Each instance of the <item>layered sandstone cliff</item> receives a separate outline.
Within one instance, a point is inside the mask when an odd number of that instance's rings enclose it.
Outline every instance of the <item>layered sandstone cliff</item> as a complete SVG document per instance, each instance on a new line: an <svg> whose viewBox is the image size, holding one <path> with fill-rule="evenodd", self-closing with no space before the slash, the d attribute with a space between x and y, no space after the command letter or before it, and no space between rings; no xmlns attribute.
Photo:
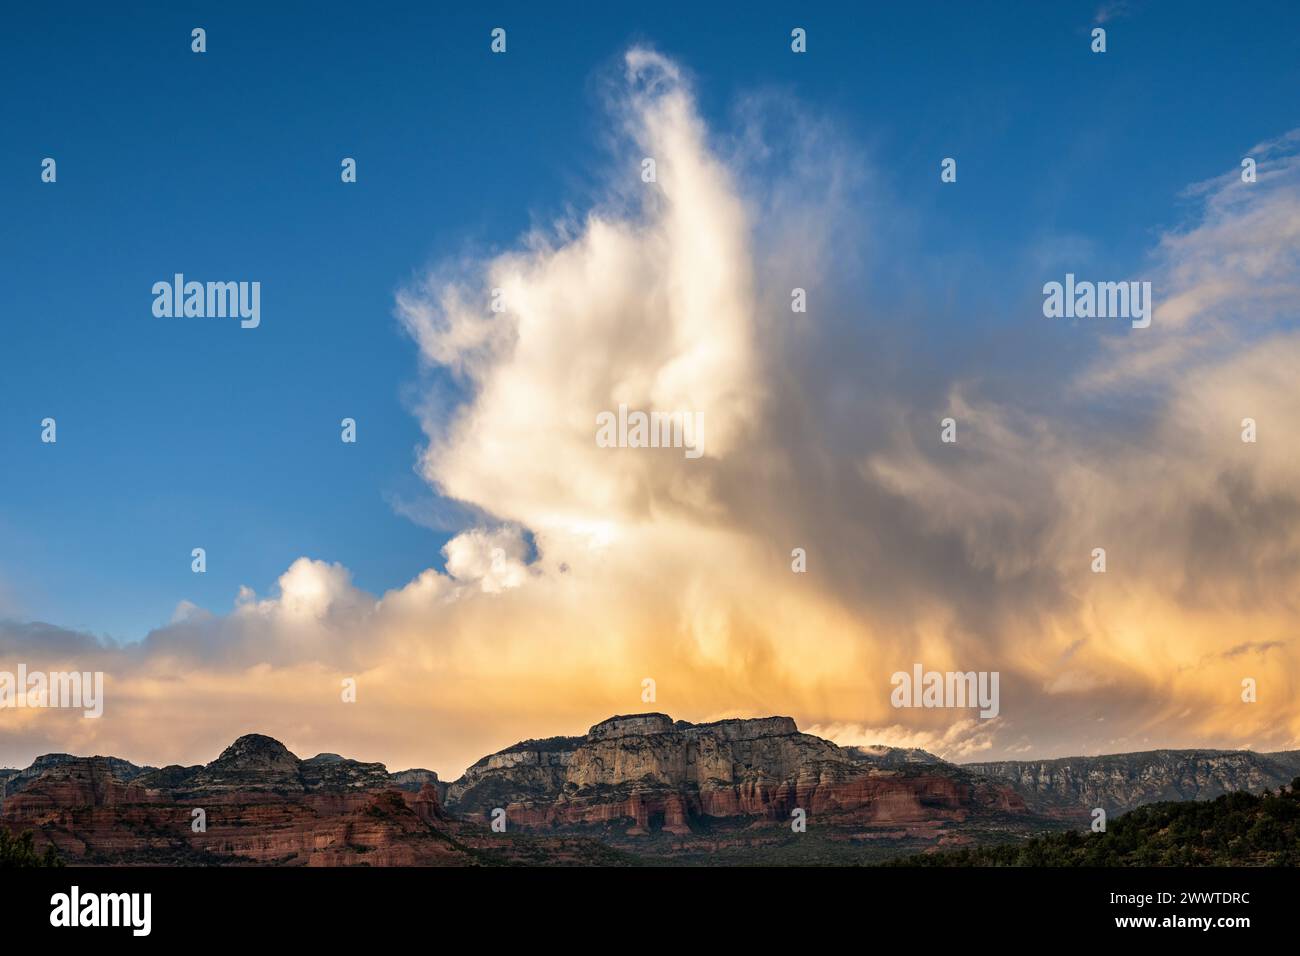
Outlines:
<svg viewBox="0 0 1300 956"><path fill-rule="evenodd" d="M585 840L522 841L502 839L484 827L453 820L442 807L435 774L419 769L389 775L381 764L366 764L327 753L302 761L276 740L259 735L241 737L210 764L191 767L141 768L113 758L58 755L37 760L34 773L9 774L9 792L0 811L0 825L16 832L32 830L40 845L53 844L64 860L85 864L130 864L423 865L452 866L523 862L577 863L602 862L611 851Z"/></svg>
<svg viewBox="0 0 1300 956"><path fill-rule="evenodd" d="M960 821L973 811L1021 812L1024 804L1009 788L985 781L919 751L895 751L888 748L841 748L821 738L799 732L792 718L733 719L703 724L674 721L663 713L613 717L592 727L585 736L524 742L480 760L447 789L448 810L465 818L486 820L500 807L513 825L535 828L602 824L622 828L630 836L658 830L680 835L723 819L787 820L796 808L819 820L882 826L937 821Z"/></svg>
<svg viewBox="0 0 1300 956"><path fill-rule="evenodd" d="M465 853L454 848L442 825L448 820L433 785L412 793L393 787L382 765L348 761L330 754L302 761L273 739L257 734L239 738L211 764L193 767L141 768L113 758L57 756L36 761L42 770L11 781L0 815L0 822L14 830L31 829L68 859L83 862L281 863L322 865L362 862L373 865L449 864L469 861Z"/></svg>
<svg viewBox="0 0 1300 956"><path fill-rule="evenodd" d="M774 852L804 854L796 860L855 862L884 842L911 850L1021 834L1082 819L1094 805L1116 813L1155 800L1209 798L1225 792L1276 787L1300 772L1300 753L1169 751L1047 761L954 765L918 749L843 747L800 731L788 716L694 724L651 713L611 717L579 736L527 740L481 759L450 785L426 769L388 773L384 766L326 753L302 760L270 736L242 736L208 765L143 767L118 758L45 754L26 769L1 771L0 827L33 831L39 844L52 843L68 861L96 864L149 863L315 865L471 865L487 863L627 862L643 851L711 861L724 852L740 862ZM809 840L793 835L792 812L802 810ZM488 826L496 809L505 810L506 833Z"/></svg>

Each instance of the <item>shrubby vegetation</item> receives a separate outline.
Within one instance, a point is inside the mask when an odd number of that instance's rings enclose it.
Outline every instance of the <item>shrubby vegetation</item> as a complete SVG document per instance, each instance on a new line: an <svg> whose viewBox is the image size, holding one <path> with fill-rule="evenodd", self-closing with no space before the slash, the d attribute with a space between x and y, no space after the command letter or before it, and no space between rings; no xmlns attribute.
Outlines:
<svg viewBox="0 0 1300 956"><path fill-rule="evenodd" d="M1021 844L989 846L908 857L890 862L895 866L1187 866L1300 865L1300 776L1288 788L1282 786L1276 794L1266 789L1261 796L1239 791L1213 800L1161 803L1141 807L1111 821L1105 833L1071 831L1037 837Z"/></svg>
<svg viewBox="0 0 1300 956"><path fill-rule="evenodd" d="M19 836L15 836L0 826L0 868L39 867L60 867L64 865L56 853L53 846L49 845L43 853L38 853L35 848L32 831L25 831Z"/></svg>

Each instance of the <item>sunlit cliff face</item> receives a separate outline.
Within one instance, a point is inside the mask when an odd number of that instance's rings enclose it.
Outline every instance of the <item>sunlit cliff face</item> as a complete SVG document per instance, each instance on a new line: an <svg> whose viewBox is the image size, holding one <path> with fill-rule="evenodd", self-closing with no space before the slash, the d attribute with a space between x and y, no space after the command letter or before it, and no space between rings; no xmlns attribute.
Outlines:
<svg viewBox="0 0 1300 956"><path fill-rule="evenodd" d="M611 714L655 710L692 720L782 714L839 742L919 746L955 760L1203 746L1285 749L1300 746L1295 639L1300 588L1300 390L1295 383L1300 361L1300 173L1293 136L1256 147L1260 180L1248 188L1234 175L1196 187L1200 219L1162 239L1136 270L1153 281L1156 306L1151 328L1079 329L1089 342L1048 394L1025 372L1063 341L1035 336L977 380L954 372L933 389L908 383L928 330L900 340L865 277L873 226L853 209L870 180L858 153L815 122L754 123L728 139L705 127L677 64L635 48L608 108L618 146L605 202L490 259L441 265L399 295L396 309L432 381L455 383L458 401L425 404L423 474L435 491L484 517L445 546L445 565L379 597L355 589L345 566L301 557L264 600L245 590L224 615L187 606L139 645L118 646L37 624L0 629L0 663L106 672L106 713L96 721L57 711L17 711L0 729L4 757L20 764L47 750L110 753L149 763L209 761L239 733L267 732L304 756L325 750L455 775L478 756L524 738L577 733ZM919 662L934 670L999 671L1001 704L994 720L970 710L892 708L889 675ZM698 459L673 448L599 447L596 418L620 407L702 414L705 439ZM1005 303L1031 323L1046 323L1033 298ZM943 417L955 419L957 442L939 441ZM1258 422L1258 442L1241 441L1243 418ZM1242 702L1242 679L1257 681L1258 702ZM637 175L643 156L655 159L654 183ZM808 312L791 311L793 289L806 290ZM357 702L341 701L343 679L356 679ZM1106 549L1106 573L1092 571L1093 549ZM792 570L794 549L806 552L806 572Z"/></svg>

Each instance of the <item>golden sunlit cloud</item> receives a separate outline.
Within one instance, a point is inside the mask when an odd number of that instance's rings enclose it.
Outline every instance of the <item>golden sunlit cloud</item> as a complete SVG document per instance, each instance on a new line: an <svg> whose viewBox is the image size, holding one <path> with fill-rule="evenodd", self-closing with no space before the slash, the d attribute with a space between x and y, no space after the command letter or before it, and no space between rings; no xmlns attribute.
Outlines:
<svg viewBox="0 0 1300 956"><path fill-rule="evenodd" d="M610 120L628 170L653 157L655 181L619 181L587 216L523 237L514 251L439 268L398 295L397 312L428 370L455 377L464 402L426 413L422 474L439 493L488 518L446 544L445 565L381 596L355 588L345 565L299 558L266 598L242 591L230 613L211 614L188 604L139 645L115 645L37 624L0 630L0 660L105 671L107 704L99 721L48 711L5 726L4 748L20 761L45 750L111 753L150 764L207 761L239 733L269 733L303 756L326 750L455 776L478 757L524 738L578 733L611 714L655 710L693 721L782 713L840 743L920 747L954 760L1195 746L1282 748L1300 746L1295 633L1300 562L1300 456L1294 453L1300 337L1282 321L1300 283L1300 168L1281 142L1262 147L1258 191L1226 181L1200 187L1204 219L1153 250L1157 307L1150 329L1117 331L1053 395L1050 415L1027 384L1015 400L954 376L936 398L878 385L872 346L847 347L821 327L862 279L840 190L856 189L844 145L809 119L787 132L796 153L784 175L761 186L744 159L761 122L728 144L703 124L679 67L655 52L632 49ZM1000 714L892 707L890 676L919 662L936 670L1000 672ZM600 447L597 417L621 408L703 416L702 455L691 459L678 448ZM941 416L956 419L959 442L939 443ZM791 312L792 289L808 291L809 313ZM1258 703L1240 700L1245 677L1258 682ZM1247 416L1268 440L1240 441ZM357 702L342 702L341 681L356 679ZM1106 549L1106 573L1090 568L1094 548ZM792 569L794 549L805 550L807 571ZM1007 381L1033 357L1008 360ZM1133 414L1106 417L1117 401Z"/></svg>

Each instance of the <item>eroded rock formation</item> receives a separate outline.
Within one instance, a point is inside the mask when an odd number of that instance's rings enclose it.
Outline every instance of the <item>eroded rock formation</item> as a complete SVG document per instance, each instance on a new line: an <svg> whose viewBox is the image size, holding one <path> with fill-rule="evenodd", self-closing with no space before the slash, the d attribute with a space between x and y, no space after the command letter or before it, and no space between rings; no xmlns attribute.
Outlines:
<svg viewBox="0 0 1300 956"><path fill-rule="evenodd" d="M979 831L1030 831L1076 818L1085 826L1093 805L1117 812L1155 800L1208 798L1231 790L1273 788L1300 773L1300 753L1169 751L1047 761L953 765L921 750L880 747L843 747L800 731L788 716L694 724L654 713L611 717L580 736L527 740L481 759L450 785L425 769L389 774L384 766L325 753L303 760L270 736L241 736L208 765L144 767L113 757L41 756L27 769L0 771L5 794L0 823L12 831L33 830L39 843L53 843L69 861L95 864L164 863L319 865L472 865L484 863L626 863L644 851L706 860L723 851L742 861L770 851L810 853L813 861L859 862L873 844L916 848L969 843ZM801 809L812 840L792 838L791 817ZM506 811L507 833L489 829L494 809Z"/></svg>
<svg viewBox="0 0 1300 956"><path fill-rule="evenodd" d="M448 787L447 804L453 814L487 821L495 808L504 808L510 822L529 828L623 823L629 836L658 829L682 836L696 825L723 819L787 820L795 809L842 824L889 825L959 819L976 810L1023 811L1023 801L1009 788L979 778L920 751L898 751L887 748L841 748L827 740L799 732L792 718L733 719L703 724L676 722L663 713L613 717L593 726L585 736L524 742L480 760Z"/></svg>

